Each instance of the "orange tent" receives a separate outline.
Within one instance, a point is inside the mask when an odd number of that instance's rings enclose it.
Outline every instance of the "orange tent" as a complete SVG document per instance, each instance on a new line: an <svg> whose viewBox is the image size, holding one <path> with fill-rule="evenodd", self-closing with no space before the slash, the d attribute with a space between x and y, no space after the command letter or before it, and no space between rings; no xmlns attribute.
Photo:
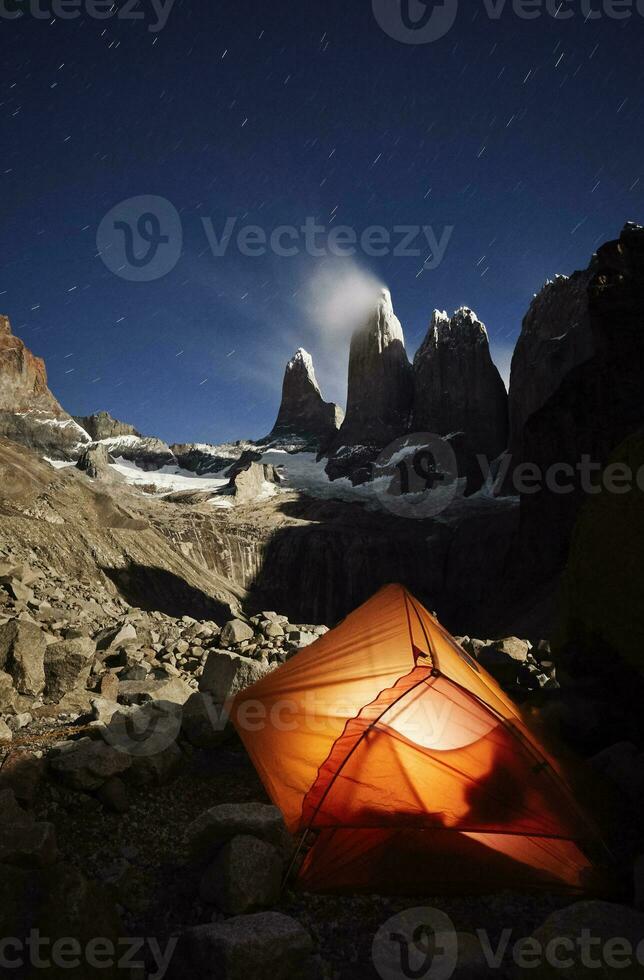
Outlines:
<svg viewBox="0 0 644 980"><path fill-rule="evenodd" d="M340 625L235 698L230 714L265 786L293 834L312 832L314 841L299 872L299 885L313 891L379 891L392 894L430 894L438 891L533 887L583 890L593 868L582 850L582 839L594 835L557 765L527 728L517 708L496 683L403 587L391 584L350 615Z"/></svg>

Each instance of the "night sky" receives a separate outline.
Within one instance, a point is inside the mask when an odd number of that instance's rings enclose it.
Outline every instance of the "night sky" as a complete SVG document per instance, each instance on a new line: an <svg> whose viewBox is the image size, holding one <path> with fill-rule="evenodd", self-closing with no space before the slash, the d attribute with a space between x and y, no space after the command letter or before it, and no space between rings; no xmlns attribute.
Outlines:
<svg viewBox="0 0 644 980"><path fill-rule="evenodd" d="M389 286L411 356L421 341L433 310L471 306L488 326L495 358L504 373L530 299L548 277L585 266L600 242L616 237L626 220L644 220L644 10L615 5L628 19L609 17L609 2L592 0L601 17L586 21L579 1L562 5L575 16L520 19L508 3L498 20L490 19L482 0L462 0L452 30L431 44L404 44L379 27L370 0L325 0L321 3L226 0L176 0L161 31L150 0L141 0L145 20L34 18L0 19L0 120L2 125L0 307L27 344L47 361L51 387L68 411L80 415L103 409L169 441L217 441L265 435L275 419L284 364L300 344L312 351L325 397L344 400L348 338L338 326L344 305L373 281ZM225 256L213 257L202 219L210 219L218 239L229 216L267 231L313 219L327 229L431 225L437 237L454 228L439 267L422 269L431 249L420 239L418 256L353 257L242 255L233 240ZM163 278L138 283L115 274L105 263L96 233L105 215L121 201L144 195L161 197L179 212L184 238L177 263ZM386 22L395 25L399 0L392 0ZM115 231L115 249L124 247L125 231Z"/></svg>

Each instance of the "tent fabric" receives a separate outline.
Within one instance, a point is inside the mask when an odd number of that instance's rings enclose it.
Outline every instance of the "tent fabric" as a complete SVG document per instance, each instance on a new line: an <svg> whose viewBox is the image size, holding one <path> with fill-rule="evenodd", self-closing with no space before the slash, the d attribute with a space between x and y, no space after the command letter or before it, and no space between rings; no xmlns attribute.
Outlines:
<svg viewBox="0 0 644 980"><path fill-rule="evenodd" d="M381 590L337 627L234 699L230 715L273 802L280 808L291 833L313 835L314 842L299 872L300 886L319 891L382 891L399 894L420 894L447 888L535 887L583 890L593 869L583 850L583 838L593 837L592 824L580 810L555 760L549 757L525 723L518 709L490 676L401 585L391 585Z"/></svg>

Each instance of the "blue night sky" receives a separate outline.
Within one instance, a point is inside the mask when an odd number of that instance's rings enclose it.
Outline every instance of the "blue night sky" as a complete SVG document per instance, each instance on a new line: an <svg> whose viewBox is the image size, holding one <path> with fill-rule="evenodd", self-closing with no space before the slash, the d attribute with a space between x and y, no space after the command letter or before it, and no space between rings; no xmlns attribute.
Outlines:
<svg viewBox="0 0 644 980"><path fill-rule="evenodd" d="M613 19L609 0L592 0L601 17L586 21L581 2L563 3L575 16L520 19L509 2L497 20L489 18L483 0L461 0L455 24L443 38L427 44L402 44L379 26L369 0L326 0L322 3L176 0L161 31L150 0L140 0L145 20L96 20L85 13L77 19L41 18L0 19L0 118L2 125L0 307L27 344L47 361L51 387L68 411L80 415L103 409L169 441L218 441L264 435L275 421L284 364L300 344L312 351L324 396L344 400L348 344L342 310L375 281L388 285L412 356L434 310L470 306L488 326L495 358L504 373L530 299L548 277L585 266L600 242L617 236L625 221L644 219L644 43L644 3L626 19ZM224 256L211 255L204 218L219 239L228 217L270 232L282 225L301 226L308 216L327 229L430 225L439 239L447 226L454 229L439 267L420 271L431 249L420 240L419 255L340 258L242 254L233 238ZM120 201L144 195L160 196L180 213L183 241L178 261L164 277L136 283L110 271L96 239L100 222ZM115 256L126 233L114 231ZM391 0L392 24L401 0Z"/></svg>

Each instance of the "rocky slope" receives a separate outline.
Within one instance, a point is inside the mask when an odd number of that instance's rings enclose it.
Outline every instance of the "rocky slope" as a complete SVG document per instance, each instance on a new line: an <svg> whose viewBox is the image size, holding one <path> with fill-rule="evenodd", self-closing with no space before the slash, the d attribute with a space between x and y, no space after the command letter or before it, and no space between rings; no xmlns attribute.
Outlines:
<svg viewBox="0 0 644 980"><path fill-rule="evenodd" d="M64 458L72 458L78 444L90 442L90 437L64 410L48 388L46 368L43 360L33 355L21 340L12 333L10 321L7 316L0 316L0 434L45 453Z"/></svg>
<svg viewBox="0 0 644 980"><path fill-rule="evenodd" d="M443 436L462 434L463 469L474 477L470 482L470 489L475 490L482 484L482 475L475 458L480 453L491 462L507 449L508 429L508 396L501 377L491 358L487 330L470 309L460 308L451 319L446 314L435 310L427 336L419 348L414 359L414 393L413 428L418 432L429 432Z"/></svg>
<svg viewBox="0 0 644 980"><path fill-rule="evenodd" d="M389 291L384 289L373 314L365 325L353 334L350 351L346 416L339 432L329 449L330 460L327 472L333 478L347 473L355 463L358 454L366 461L373 460L381 449L408 430L410 421L413 399L412 369L406 354L402 327L394 312ZM340 451L348 448L354 450L347 468L347 454Z"/></svg>
<svg viewBox="0 0 644 980"><path fill-rule="evenodd" d="M337 405L324 401L316 378L312 359L308 352L300 348L288 363L284 374L281 403L277 419L267 440L297 438L318 447L327 445L337 433L343 420L343 412Z"/></svg>

